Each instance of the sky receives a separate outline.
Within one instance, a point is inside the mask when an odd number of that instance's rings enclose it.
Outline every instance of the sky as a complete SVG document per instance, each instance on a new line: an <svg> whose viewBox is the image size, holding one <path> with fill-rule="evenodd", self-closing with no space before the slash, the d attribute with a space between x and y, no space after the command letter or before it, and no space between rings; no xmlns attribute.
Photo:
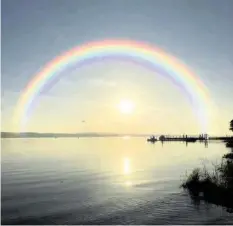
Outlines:
<svg viewBox="0 0 233 226"><path fill-rule="evenodd" d="M229 134L229 122L233 117L233 106L232 102L233 90L233 25L233 0L198 0L194 1L180 0L120 0L116 1L102 0L48 0L2 0L1 10L2 22L1 55L2 59L1 70L1 83L2 131L19 131L13 120L16 104L24 88L35 75L50 61L59 55L72 48L95 40L114 39L126 39L149 43L163 49L183 62L192 69L207 87L210 95L208 110L208 134ZM65 72L61 79L36 100L36 104L27 120L24 131L45 132L95 132L180 134L201 132L200 125L193 106L185 93L176 86L167 78L138 65L122 61L107 60Z"/></svg>

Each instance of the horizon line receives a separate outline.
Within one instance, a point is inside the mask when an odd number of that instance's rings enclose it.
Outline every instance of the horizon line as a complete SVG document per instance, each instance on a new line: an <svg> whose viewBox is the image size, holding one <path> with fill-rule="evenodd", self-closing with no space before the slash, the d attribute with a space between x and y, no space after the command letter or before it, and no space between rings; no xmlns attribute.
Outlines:
<svg viewBox="0 0 233 226"><path fill-rule="evenodd" d="M1 135L3 133L20 134L36 134L40 135L47 134L52 134L56 135L57 134L70 135L87 134L106 135L120 135L124 136L131 135L138 135L142 136L149 135L168 135L172 136L187 135L193 135L208 134L212 134L210 133L176 133L178 134L172 133L160 133L156 132L156 133L151 132L139 133L128 133L110 132L73 132L43 132L27 131L21 132L5 131L1 131ZM224 136L227 135L225 136L233 135L229 132L227 133L225 133ZM222 132L221 134L223 134Z"/></svg>

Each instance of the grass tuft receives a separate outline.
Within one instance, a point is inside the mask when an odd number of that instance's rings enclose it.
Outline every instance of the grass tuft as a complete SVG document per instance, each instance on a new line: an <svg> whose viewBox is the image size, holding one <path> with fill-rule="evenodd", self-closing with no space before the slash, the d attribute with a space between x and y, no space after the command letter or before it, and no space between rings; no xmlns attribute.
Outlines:
<svg viewBox="0 0 233 226"><path fill-rule="evenodd" d="M214 167L213 172L209 172L204 165L203 169L197 168L192 171L192 172L185 180L181 185L182 189L188 190L191 196L195 200L203 200L207 202L226 207L229 212L233 211L233 160L223 159L219 165L215 163Z"/></svg>

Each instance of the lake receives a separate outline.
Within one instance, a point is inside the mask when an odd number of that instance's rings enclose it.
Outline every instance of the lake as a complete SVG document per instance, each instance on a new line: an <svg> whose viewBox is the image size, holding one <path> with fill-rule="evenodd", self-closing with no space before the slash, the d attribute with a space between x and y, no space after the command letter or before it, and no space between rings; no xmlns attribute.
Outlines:
<svg viewBox="0 0 233 226"><path fill-rule="evenodd" d="M116 137L118 138L70 138L2 139L2 170L1 174L2 192L2 224L140 224L233 224L233 214L228 213L221 207L209 204L194 205L188 194L179 187L186 173L191 172L193 168L206 164L210 169L213 162L220 162L222 155L228 151L222 142L210 142L207 149L203 143L189 143L187 147L185 143L168 142L163 144L159 142L153 144L147 143L145 138Z"/></svg>

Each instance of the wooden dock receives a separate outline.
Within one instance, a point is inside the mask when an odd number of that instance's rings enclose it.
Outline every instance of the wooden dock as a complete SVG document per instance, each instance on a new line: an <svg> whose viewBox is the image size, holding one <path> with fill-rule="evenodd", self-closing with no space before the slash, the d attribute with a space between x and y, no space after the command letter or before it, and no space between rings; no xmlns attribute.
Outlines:
<svg viewBox="0 0 233 226"><path fill-rule="evenodd" d="M194 142L198 141L203 142L207 142L213 140L226 141L232 139L233 139L233 137L227 136L216 137L200 136L195 136L191 135L191 136L186 135L180 136L162 135L154 139L150 139L152 138L147 139L148 142L154 142L158 141L165 142Z"/></svg>

